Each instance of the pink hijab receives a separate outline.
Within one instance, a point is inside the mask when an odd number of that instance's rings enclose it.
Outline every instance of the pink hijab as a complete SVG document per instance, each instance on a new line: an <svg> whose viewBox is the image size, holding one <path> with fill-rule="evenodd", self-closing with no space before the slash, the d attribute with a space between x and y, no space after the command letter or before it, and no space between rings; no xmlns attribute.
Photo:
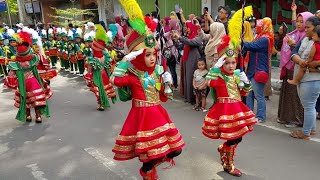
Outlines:
<svg viewBox="0 0 320 180"><path fill-rule="evenodd" d="M280 66L283 70L285 68L289 70L293 71L294 67L294 63L290 60L291 55L291 51L290 47L287 43L286 38L284 38L283 43L281 50L281 55ZM308 18L312 16L313 16L313 14L309 12L305 12L298 14L297 17L302 16L303 20L303 26L301 31L300 31L296 29L293 31L287 34L287 36L289 36L297 43L302 40L305 36L306 35L305 28L305 24Z"/></svg>
<svg viewBox="0 0 320 180"><path fill-rule="evenodd" d="M165 22L166 24L164 28L165 33L166 32L169 32L170 31L170 27L169 20L170 22L170 17L166 17L168 16L164 17Z"/></svg>

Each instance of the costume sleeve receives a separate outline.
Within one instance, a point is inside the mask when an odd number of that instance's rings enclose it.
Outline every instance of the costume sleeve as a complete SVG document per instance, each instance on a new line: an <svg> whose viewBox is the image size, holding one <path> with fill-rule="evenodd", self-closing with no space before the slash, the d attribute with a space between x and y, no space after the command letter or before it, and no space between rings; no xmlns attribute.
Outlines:
<svg viewBox="0 0 320 180"><path fill-rule="evenodd" d="M115 77L114 80L114 85L120 87L129 86L131 85L131 81L132 81L130 76L126 75L122 77Z"/></svg>
<svg viewBox="0 0 320 180"><path fill-rule="evenodd" d="M243 89L241 90L240 91L241 96L247 96L252 89L252 84L250 83L245 83Z"/></svg>
<svg viewBox="0 0 320 180"><path fill-rule="evenodd" d="M212 79L211 81L210 79L208 85L212 88L216 88L217 87L219 83L218 84L218 79Z"/></svg>
<svg viewBox="0 0 320 180"><path fill-rule="evenodd" d="M160 101L163 102L167 102L168 98L165 94L164 91L165 87L166 86L162 85L159 94L160 92Z"/></svg>
<svg viewBox="0 0 320 180"><path fill-rule="evenodd" d="M202 45L202 41L201 41L200 37L198 37L191 39L187 39L182 37L179 39L183 44L191 46L200 46Z"/></svg>
<svg viewBox="0 0 320 180"><path fill-rule="evenodd" d="M244 42L243 44L245 52L246 51L252 51L256 52L268 50L268 39L266 38L261 38L255 41L249 42Z"/></svg>
<svg viewBox="0 0 320 180"><path fill-rule="evenodd" d="M121 61L117 67L115 68L113 73L112 76L119 77L123 77L126 73L128 69L130 64L128 63L130 62L127 62Z"/></svg>

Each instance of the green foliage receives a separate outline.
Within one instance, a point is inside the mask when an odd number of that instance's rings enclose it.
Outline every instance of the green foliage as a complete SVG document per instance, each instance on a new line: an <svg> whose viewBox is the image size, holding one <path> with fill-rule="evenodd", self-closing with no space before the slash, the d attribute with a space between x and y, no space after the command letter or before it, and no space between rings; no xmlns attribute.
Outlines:
<svg viewBox="0 0 320 180"><path fill-rule="evenodd" d="M10 14L16 15L18 13L18 9L17 0L8 0L8 3ZM3 11L3 12L0 13L2 14L6 14L6 16L8 12L7 11Z"/></svg>
<svg viewBox="0 0 320 180"><path fill-rule="evenodd" d="M73 8L63 9L59 9L52 7L50 8L54 10L55 10L56 15L49 15L57 20L54 22L58 24L61 26L67 26L67 25L69 22L74 24L75 25L80 26L90 21L92 21L92 18L84 20L76 20L80 17L83 17L84 15L93 17L96 15L91 11L96 9L83 9Z"/></svg>

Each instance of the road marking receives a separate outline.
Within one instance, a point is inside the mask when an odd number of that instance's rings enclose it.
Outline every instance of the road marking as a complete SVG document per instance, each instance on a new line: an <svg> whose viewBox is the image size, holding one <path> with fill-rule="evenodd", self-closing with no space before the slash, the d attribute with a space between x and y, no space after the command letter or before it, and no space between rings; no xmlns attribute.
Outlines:
<svg viewBox="0 0 320 180"><path fill-rule="evenodd" d="M32 169L30 170L32 170L31 172L34 178L38 180L48 180L48 179L44 177L44 172L40 170L40 169L37 164L38 163L33 163L35 164L30 164L25 167Z"/></svg>
<svg viewBox="0 0 320 180"><path fill-rule="evenodd" d="M113 161L114 160L105 156L101 153L100 154L99 150L93 147L90 147L88 148L83 149L89 154L96 159L102 164L109 170L113 172L123 179L137 180L137 178L129 174L131 174L131 173L125 171L125 168L119 167L121 166L117 164Z"/></svg>
<svg viewBox="0 0 320 180"><path fill-rule="evenodd" d="M284 133L289 134L291 133L291 131L283 129L273 126L259 123L256 125L269 128L273 130L279 131ZM320 139L318 138L312 138L309 140L320 143Z"/></svg>
<svg viewBox="0 0 320 180"><path fill-rule="evenodd" d="M288 134L292 133L291 132L291 131L284 129L280 128L270 125L263 124L261 123L257 123L256 125L264 127L277 131L282 132ZM312 138L309 140L320 143L320 139L318 138ZM183 101L179 99L174 99L171 101L179 103L183 103Z"/></svg>

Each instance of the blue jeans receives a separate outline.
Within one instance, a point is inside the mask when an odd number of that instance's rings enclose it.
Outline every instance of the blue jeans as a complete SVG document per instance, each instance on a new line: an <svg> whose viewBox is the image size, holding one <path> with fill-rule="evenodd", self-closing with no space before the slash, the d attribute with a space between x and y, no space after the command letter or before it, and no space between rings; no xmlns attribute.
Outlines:
<svg viewBox="0 0 320 180"><path fill-rule="evenodd" d="M304 82L299 84L298 88L298 92L300 100L304 109L304 116L303 131L305 135L309 136L311 131L312 130L316 130L316 108L315 110L316 103L320 93L320 81L310 81L308 82Z"/></svg>
<svg viewBox="0 0 320 180"><path fill-rule="evenodd" d="M252 85L253 91L250 92L246 98L246 104L253 112L254 108L254 99L258 100L257 101L257 111L256 116L259 120L266 121L266 102L264 94L264 90L265 84L256 82L253 77L249 79L251 81Z"/></svg>

